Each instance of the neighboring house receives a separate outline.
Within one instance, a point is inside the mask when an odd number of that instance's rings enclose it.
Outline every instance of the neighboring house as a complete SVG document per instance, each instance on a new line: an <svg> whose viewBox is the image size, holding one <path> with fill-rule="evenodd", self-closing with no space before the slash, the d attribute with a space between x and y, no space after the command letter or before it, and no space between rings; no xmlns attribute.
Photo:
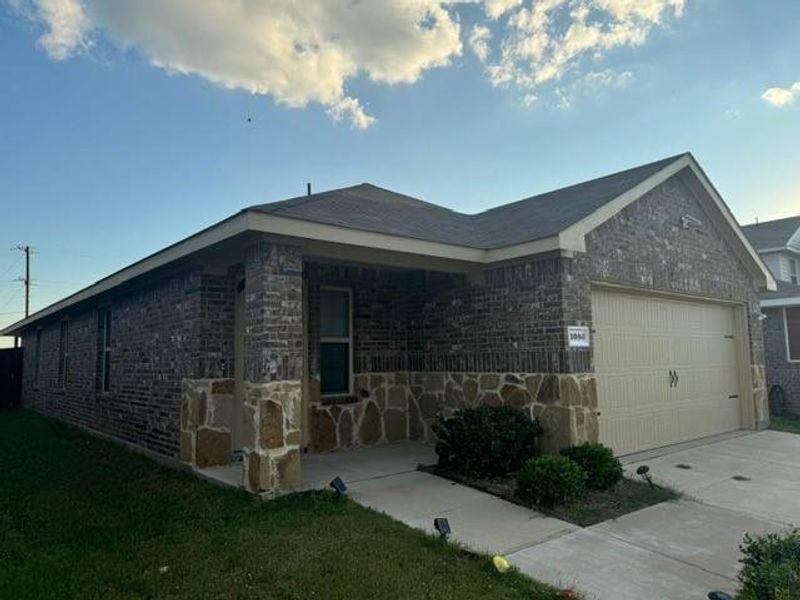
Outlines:
<svg viewBox="0 0 800 600"><path fill-rule="evenodd" d="M543 423L547 450L597 439L623 454L731 431L764 427L768 422L759 293L776 285L769 271L743 235L731 213L692 156L684 154L469 216L368 184L254 206L130 266L0 332L22 336L24 351L23 403L30 407L201 468L243 457L245 486L254 492L290 489L297 484L304 450L315 452L401 440L432 440L431 424L437 415L478 404L515 405Z"/></svg>
<svg viewBox="0 0 800 600"><path fill-rule="evenodd" d="M763 293L761 305L766 318L764 323L767 377L775 410L788 412L800 416L800 280L800 216L744 226L742 230L770 268L778 284L778 291Z"/></svg>

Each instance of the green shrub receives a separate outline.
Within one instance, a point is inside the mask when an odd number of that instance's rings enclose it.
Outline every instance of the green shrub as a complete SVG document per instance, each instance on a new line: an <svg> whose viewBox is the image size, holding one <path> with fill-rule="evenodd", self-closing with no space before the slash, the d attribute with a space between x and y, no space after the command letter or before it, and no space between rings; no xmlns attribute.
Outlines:
<svg viewBox="0 0 800 600"><path fill-rule="evenodd" d="M608 490L618 483L623 475L623 468L621 463L613 454L612 450L598 443L594 444L587 443L562 450L562 454L575 462L584 469L587 475L587 485L590 489L601 490Z"/></svg>
<svg viewBox="0 0 800 600"><path fill-rule="evenodd" d="M587 475L583 469L572 460L564 456L554 455L547 455L529 460L516 477L517 493L523 499L531 500L535 503L547 507L552 507L558 504L567 504L582 497L586 492Z"/></svg>
<svg viewBox="0 0 800 600"><path fill-rule="evenodd" d="M436 449L440 466L468 476L502 476L519 469L523 463L537 453L536 440L542 431L538 424L530 419L520 410L506 406L480 406L459 411L450 418L439 418L432 428L438 439Z"/></svg>
<svg viewBox="0 0 800 600"><path fill-rule="evenodd" d="M743 565L739 575L741 588L737 596L738 600L800 600L800 528L783 534L769 533L759 536L746 535L740 548L744 556L740 561Z"/></svg>

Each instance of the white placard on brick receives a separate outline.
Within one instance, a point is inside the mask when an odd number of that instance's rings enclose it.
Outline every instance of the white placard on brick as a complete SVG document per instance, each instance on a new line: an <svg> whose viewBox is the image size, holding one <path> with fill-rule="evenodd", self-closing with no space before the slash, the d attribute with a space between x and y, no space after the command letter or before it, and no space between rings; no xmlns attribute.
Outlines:
<svg viewBox="0 0 800 600"><path fill-rule="evenodd" d="M590 331L588 326L568 326L568 344L570 348L588 348L590 345Z"/></svg>

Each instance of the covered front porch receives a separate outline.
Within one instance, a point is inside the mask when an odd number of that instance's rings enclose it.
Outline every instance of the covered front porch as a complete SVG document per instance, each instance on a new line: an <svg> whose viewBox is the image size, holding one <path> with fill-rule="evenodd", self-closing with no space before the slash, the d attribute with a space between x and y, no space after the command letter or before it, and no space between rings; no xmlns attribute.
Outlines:
<svg viewBox="0 0 800 600"><path fill-rule="evenodd" d="M205 357L208 375L182 381L181 458L205 476L240 485L257 494L321 487L337 475L348 481L432 463L433 424L439 415L449 415L461 408L483 404L516 406L545 425L544 447L554 449L596 438L595 391L587 353L565 350L559 288L563 266L558 257L482 271L455 261L423 261L393 252L361 253L334 245L286 245L262 239L236 253L217 254L204 269L215 283L213 300L218 327L208 329L215 353ZM343 449L342 458L329 458Z"/></svg>

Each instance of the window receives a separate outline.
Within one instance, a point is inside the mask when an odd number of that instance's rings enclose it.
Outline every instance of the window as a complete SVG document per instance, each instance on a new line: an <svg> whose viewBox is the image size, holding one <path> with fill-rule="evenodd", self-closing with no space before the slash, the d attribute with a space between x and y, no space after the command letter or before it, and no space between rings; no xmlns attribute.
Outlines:
<svg viewBox="0 0 800 600"><path fill-rule="evenodd" d="M786 326L787 347L788 355L788 360L794 362L800 362L800 306L788 307L784 309L784 314Z"/></svg>
<svg viewBox="0 0 800 600"><path fill-rule="evenodd" d="M347 394L351 393L351 368L352 346L351 313L351 293L349 289L335 288L322 288L320 295L320 365L321 393L325 395Z"/></svg>
<svg viewBox="0 0 800 600"><path fill-rule="evenodd" d="M111 350L111 308L102 308L98 314L98 350L97 387L100 392L108 392L110 388Z"/></svg>
<svg viewBox="0 0 800 600"><path fill-rule="evenodd" d="M58 381L61 387L65 387L67 382L68 359L69 353L68 347L69 341L69 334L68 321L65 320L61 321L59 343Z"/></svg>
<svg viewBox="0 0 800 600"><path fill-rule="evenodd" d="M798 261L795 259L789 259L790 277L790 281L793 285L797 285L800 280L800 271L798 268Z"/></svg>
<svg viewBox="0 0 800 600"><path fill-rule="evenodd" d="M36 335L35 343L34 364L34 386L39 387L40 377L41 348L42 338L42 330L37 328Z"/></svg>

